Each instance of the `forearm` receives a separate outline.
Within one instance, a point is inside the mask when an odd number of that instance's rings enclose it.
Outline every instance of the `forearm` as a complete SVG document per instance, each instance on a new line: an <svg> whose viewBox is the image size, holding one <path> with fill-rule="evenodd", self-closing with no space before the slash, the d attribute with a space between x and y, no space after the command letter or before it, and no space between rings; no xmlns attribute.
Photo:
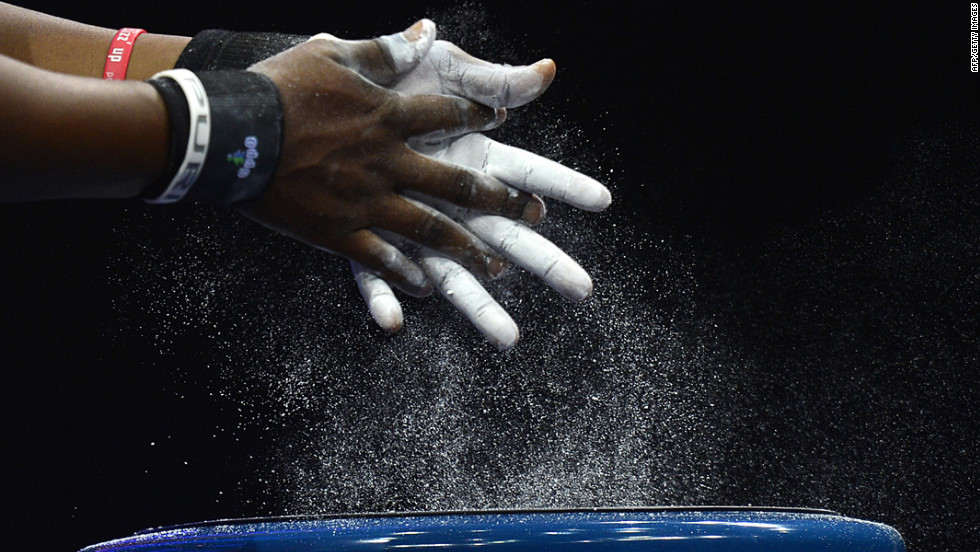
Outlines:
<svg viewBox="0 0 980 552"><path fill-rule="evenodd" d="M93 197L135 197L158 179L164 170L169 152L169 120L165 105L154 87L143 82L110 82L55 73L37 68L0 55L0 142L0 201Z"/></svg>
<svg viewBox="0 0 980 552"><path fill-rule="evenodd" d="M31 65L52 71L83 76L101 77L106 58L115 30L88 25L51 16L0 2L0 53ZM145 80L159 71L172 68L190 38L147 33L139 37L135 44L127 75L129 80Z"/></svg>

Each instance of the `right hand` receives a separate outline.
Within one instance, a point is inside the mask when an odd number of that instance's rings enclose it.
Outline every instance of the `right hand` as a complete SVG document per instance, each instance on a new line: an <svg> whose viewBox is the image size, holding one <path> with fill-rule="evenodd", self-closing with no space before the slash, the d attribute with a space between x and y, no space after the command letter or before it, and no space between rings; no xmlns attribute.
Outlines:
<svg viewBox="0 0 980 552"><path fill-rule="evenodd" d="M438 252L484 278L500 275L507 261L464 228L435 209L405 196L420 193L460 206L534 223L542 216L543 204L528 192L518 192L478 171L440 162L411 150L405 141L413 138L426 139L453 137L493 128L502 122L503 112L462 98L437 95L402 95L375 85L341 64L344 52L329 40L312 40L252 66L250 70L268 75L279 87L283 105L285 130L282 156L275 176L260 199L239 208L245 215L273 229L314 246L347 257L410 294L426 295L432 288L421 268L374 230L389 232ZM425 41L425 35L407 33L406 40Z"/></svg>
<svg viewBox="0 0 980 552"><path fill-rule="evenodd" d="M425 40L413 45L404 37L415 28L434 36L435 28L431 22L423 21L405 32L369 40L344 40L325 34L314 37L332 42L343 54L342 62L374 82L407 94L448 93L495 107L510 108L526 104L542 94L554 77L555 67L549 59L532 65L515 67L490 63L471 56L449 42L436 41L424 50ZM558 199L589 211L601 211L609 205L609 191L596 181L543 157L496 142L481 134L472 133L463 137L415 139L410 142L416 150L440 161L482 172L518 189ZM559 248L526 226L506 218L428 198L418 198L450 216L511 261L538 276L570 300L580 301L591 295L592 281L584 270ZM429 278L450 301L498 348L507 349L515 344L519 336L517 325L472 275L457 264L423 248L416 255ZM375 321L387 331L396 331L402 326L403 317L400 304L386 283L356 262L351 263L357 283Z"/></svg>

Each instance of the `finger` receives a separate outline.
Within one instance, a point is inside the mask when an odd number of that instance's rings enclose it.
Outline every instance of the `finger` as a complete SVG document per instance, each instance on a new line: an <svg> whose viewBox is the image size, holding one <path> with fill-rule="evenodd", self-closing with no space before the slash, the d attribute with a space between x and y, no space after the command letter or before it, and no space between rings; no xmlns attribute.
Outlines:
<svg viewBox="0 0 980 552"><path fill-rule="evenodd" d="M403 313L400 304L389 285L383 280L371 273L357 262L351 261L351 268L360 292L367 306L372 317L381 328L390 333L400 330L403 325Z"/></svg>
<svg viewBox="0 0 980 552"><path fill-rule="evenodd" d="M591 277L581 266L557 246L525 225L503 217L480 213L454 206L444 202L437 201L432 204L451 217L460 221L467 229L510 261L537 276L567 299L577 303L591 296L593 288Z"/></svg>
<svg viewBox="0 0 980 552"><path fill-rule="evenodd" d="M483 171L511 186L534 194L558 199L579 208L590 211L603 211L611 202L611 195L608 189L598 182L556 162L515 147L505 145L478 134L472 134L453 141L439 157L445 161L468 167L479 167Z"/></svg>
<svg viewBox="0 0 980 552"><path fill-rule="evenodd" d="M391 84L415 68L428 53L433 43L436 33L435 23L424 18L402 32L367 40L344 40L326 33L315 35L310 40L322 39L332 41L335 52L333 57L336 61L375 83L383 86Z"/></svg>
<svg viewBox="0 0 980 552"><path fill-rule="evenodd" d="M430 206L402 196L394 196L384 204L386 217L375 225L379 228L395 233L419 245L430 248L463 265L469 270L487 278L494 278L503 273L507 266L506 260L461 226Z"/></svg>
<svg viewBox="0 0 980 552"><path fill-rule="evenodd" d="M445 41L436 41L430 50L427 62L434 67L439 77L444 93L464 97L489 106L511 108L523 105L540 96L553 81L556 70L554 62L547 58L529 66L509 66L491 63L475 58L453 44Z"/></svg>
<svg viewBox="0 0 980 552"><path fill-rule="evenodd" d="M358 230L349 236L335 252L359 264L410 295L421 297L428 295L432 290L431 285L420 268L400 251L374 233L368 230Z"/></svg>
<svg viewBox="0 0 980 552"><path fill-rule="evenodd" d="M524 225L502 217L475 213L470 213L463 218L464 226L511 261L527 270L540 278L566 298L574 302L580 302L591 296L593 287L592 281L587 272L570 257L548 240Z"/></svg>
<svg viewBox="0 0 980 552"><path fill-rule="evenodd" d="M506 110L492 108L458 97L438 95L425 95L409 96L403 95L398 97L399 107L395 112L395 124L400 127L405 137L418 137L427 141L437 141L474 132L480 132L492 129L502 124L506 116Z"/></svg>
<svg viewBox="0 0 980 552"><path fill-rule="evenodd" d="M544 203L534 195L507 186L498 180L482 172L459 166L446 164L413 152L409 152L399 163L397 174L404 175L405 180L398 183L403 190L413 190L430 196L448 201L456 205L520 220L530 224L535 224L541 220L545 210Z"/></svg>
<svg viewBox="0 0 980 552"><path fill-rule="evenodd" d="M422 268L442 294L498 349L505 350L512 348L519 340L519 331L515 322L468 271L458 264L448 259L434 254L423 254L420 263Z"/></svg>

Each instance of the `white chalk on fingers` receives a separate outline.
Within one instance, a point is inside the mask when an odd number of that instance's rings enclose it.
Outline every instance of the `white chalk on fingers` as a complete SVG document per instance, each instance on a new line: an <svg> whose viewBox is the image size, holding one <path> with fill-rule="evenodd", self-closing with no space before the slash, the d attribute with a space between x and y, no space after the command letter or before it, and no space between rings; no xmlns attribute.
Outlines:
<svg viewBox="0 0 980 552"><path fill-rule="evenodd" d="M561 200L576 207L590 211L601 211L608 207L611 202L611 195L606 187L593 179L551 160L512 146L505 145L491 140L485 147L485 171L511 185L529 192Z"/></svg>
<svg viewBox="0 0 980 552"><path fill-rule="evenodd" d="M425 252L419 262L429 278L446 298L496 347L501 350L508 350L516 344L519 338L518 326L502 307L496 302L471 273L459 264L431 252Z"/></svg>
<svg viewBox="0 0 980 552"><path fill-rule="evenodd" d="M332 42L342 64L377 84L387 84L392 78L412 70L428 53L434 41L436 33L435 23L424 18L405 31L372 39L362 40L345 40L328 33L320 33L313 36L308 40L324 40ZM365 65L363 57L374 49L373 43L388 53L391 66L380 71L371 65Z"/></svg>
<svg viewBox="0 0 980 552"><path fill-rule="evenodd" d="M515 147L502 144L479 134L470 134L451 142L445 151L435 154L441 160L481 170L516 188L532 193L560 200L576 207L590 211L603 211L611 202L611 194L607 188L595 180L551 160Z"/></svg>
<svg viewBox="0 0 980 552"><path fill-rule="evenodd" d="M500 216L460 211L464 225L478 237L510 260L540 278L566 298L574 302L581 302L592 295L593 285L591 278L583 268L553 243L521 223Z"/></svg>
<svg viewBox="0 0 980 552"><path fill-rule="evenodd" d="M400 303L395 296L390 286L382 279L369 272L357 262L351 261L351 267L356 283L373 319L383 329L388 332L398 331L403 325L403 314Z"/></svg>
<svg viewBox="0 0 980 552"><path fill-rule="evenodd" d="M537 65L525 66L510 66L492 63L475 58L452 44L444 41L436 41L429 52L428 62L433 66L441 81L443 92L467 98L492 107L519 107L537 98L545 89L545 76Z"/></svg>
<svg viewBox="0 0 980 552"><path fill-rule="evenodd" d="M430 50L436 34L435 24L427 19L423 19L405 31L380 37L376 40L386 48L390 55L394 67L395 73L400 74L412 69Z"/></svg>
<svg viewBox="0 0 980 552"><path fill-rule="evenodd" d="M553 243L522 223L501 216L486 214L478 211L462 208L446 201L430 198L425 200L447 215L460 223L482 241L501 254L510 261L537 276L567 299L578 303L590 297L593 289L592 279L582 267L561 249Z"/></svg>

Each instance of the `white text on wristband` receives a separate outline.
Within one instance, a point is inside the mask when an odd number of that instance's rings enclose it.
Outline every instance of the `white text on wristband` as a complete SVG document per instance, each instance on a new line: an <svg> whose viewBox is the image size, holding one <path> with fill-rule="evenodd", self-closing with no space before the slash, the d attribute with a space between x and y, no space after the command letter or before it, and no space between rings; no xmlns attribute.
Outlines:
<svg viewBox="0 0 980 552"><path fill-rule="evenodd" d="M122 28L116 33L111 42L104 67L103 80L125 80L128 67L136 39L145 32L143 29L131 28Z"/></svg>

